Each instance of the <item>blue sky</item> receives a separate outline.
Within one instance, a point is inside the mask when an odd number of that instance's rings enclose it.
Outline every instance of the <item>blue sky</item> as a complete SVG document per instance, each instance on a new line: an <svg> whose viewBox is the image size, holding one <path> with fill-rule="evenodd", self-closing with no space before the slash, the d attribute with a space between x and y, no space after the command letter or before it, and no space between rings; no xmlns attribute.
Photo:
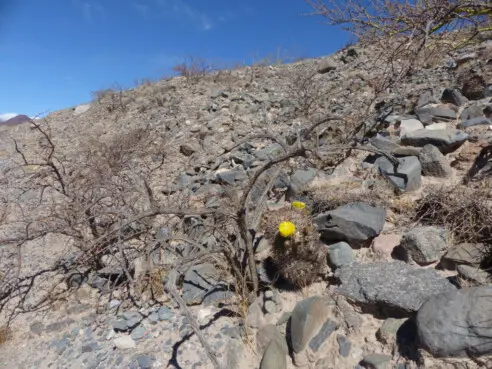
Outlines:
<svg viewBox="0 0 492 369"><path fill-rule="evenodd" d="M210 0L0 0L0 77L3 87L0 93L0 114L12 112L33 116L40 113L69 107L90 101L92 91L109 87L115 82L127 88L133 86L135 80L170 75L170 68L190 55L211 60L215 63L249 63L263 56L277 53L297 57L312 57L330 54L344 45L349 37L339 29L324 25L321 18L301 16L312 10L304 0L250 0L246 1Z"/></svg>

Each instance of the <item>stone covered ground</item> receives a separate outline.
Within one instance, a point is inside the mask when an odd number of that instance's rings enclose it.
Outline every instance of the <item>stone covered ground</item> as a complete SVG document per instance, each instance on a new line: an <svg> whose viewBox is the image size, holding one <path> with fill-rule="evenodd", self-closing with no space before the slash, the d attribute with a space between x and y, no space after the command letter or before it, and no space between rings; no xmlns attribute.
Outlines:
<svg viewBox="0 0 492 369"><path fill-rule="evenodd" d="M453 230L438 224L426 224L410 216L419 198L444 186L461 186L465 177L469 188L487 188L487 148L491 137L492 92L487 83L492 51L492 42L486 41L410 76L398 91L389 89L381 99L383 109L365 117L368 121L382 119L378 134L363 143L399 158L397 170L387 158L366 152L351 152L340 165L313 166L309 161L292 161L275 183L268 204L269 210L288 208L292 199L305 201L324 243L326 271L317 282L298 290L277 285L262 265L272 246L263 239L256 248L259 272L266 288L241 317L233 292L219 288L226 279L212 263L197 263L183 273L183 284L179 291L199 325L203 335L222 368L401 368L467 368L492 367L487 355L492 351L489 317L492 310L488 273L483 268L488 245L461 242ZM224 71L192 83L181 77L145 84L123 92L119 103L103 99L48 115L55 145L67 155L77 156L78 150L89 140L105 140L141 126L166 139L165 168L153 176L151 188L168 196L183 190L191 191L190 200L199 207L221 208L221 191L245 183L258 167L281 153L281 146L266 139L248 140L253 135L269 131L288 142L318 117L335 114L349 118L362 109L371 90L371 81L379 76L370 61L371 50L352 47L326 57L278 66L267 66ZM11 335L0 347L0 368L210 368L214 367L180 307L167 295L133 305L107 289L108 276L117 272L104 270L80 281L72 294L43 311L22 313L11 323ZM73 251L61 237L49 234L43 241L35 240L22 246L22 273L32 273ZM0 135L0 168L5 178L15 169L12 136L28 148L36 142L29 125L2 128ZM351 126L338 123L317 131L321 150L348 132ZM302 107L307 95L297 88L297 80L314 72L309 96L319 96L307 114ZM6 244L1 251L3 266L17 256L17 249ZM2 196L13 196L6 180L2 182ZM7 239L12 228L1 226L2 237ZM394 109L381 118L381 111L390 107ZM245 139L247 143L228 150Z"/></svg>

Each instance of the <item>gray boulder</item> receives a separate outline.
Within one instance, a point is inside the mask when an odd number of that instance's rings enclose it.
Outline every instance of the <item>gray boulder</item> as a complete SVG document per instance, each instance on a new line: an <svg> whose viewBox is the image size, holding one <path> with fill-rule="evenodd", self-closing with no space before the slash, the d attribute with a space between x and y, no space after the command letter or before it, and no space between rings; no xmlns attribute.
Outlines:
<svg viewBox="0 0 492 369"><path fill-rule="evenodd" d="M422 147L429 144L436 146L443 154L447 154L456 150L468 139L468 134L462 131L454 129L432 130L425 129L411 132L401 138L401 143L405 145L418 147Z"/></svg>
<svg viewBox="0 0 492 369"><path fill-rule="evenodd" d="M388 138L378 135L374 136L376 137L370 139L370 143L375 147L380 150L384 151L395 156L419 156L420 149L418 148L401 146L396 142Z"/></svg>
<svg viewBox="0 0 492 369"><path fill-rule="evenodd" d="M419 159L421 164L422 169L422 173L426 176L430 176L443 178L450 177L453 172L451 167L445 156L440 152L438 148L432 145L425 145L422 149L419 155Z"/></svg>
<svg viewBox="0 0 492 369"><path fill-rule="evenodd" d="M492 314L492 286L461 289L440 294L432 297L422 305L418 312L416 320L418 335L421 346L436 357L453 357L478 356L492 353L492 324L490 324L490 318Z"/></svg>
<svg viewBox="0 0 492 369"><path fill-rule="evenodd" d="M182 297L187 304L198 304L202 303L208 305L218 301L225 300L232 296L229 286L220 279L218 270L211 264L200 264L189 269L186 273L184 277L182 293Z"/></svg>
<svg viewBox="0 0 492 369"><path fill-rule="evenodd" d="M459 117L461 121L465 121L473 118L482 117L483 115L483 107L482 107L478 105L472 105L474 106L469 106L464 109Z"/></svg>
<svg viewBox="0 0 492 369"><path fill-rule="evenodd" d="M407 264L401 261L382 262L363 264L355 263L335 271L335 276L339 278L341 283L336 292L351 299L362 306L378 312L390 317L403 317L408 316L417 311L423 303L433 296L440 293L455 290L455 286L446 279L441 277L435 270L425 269Z"/></svg>
<svg viewBox="0 0 492 369"><path fill-rule="evenodd" d="M439 260L446 251L448 247L448 242L449 234L447 230L443 228L429 226L427 227L420 227L414 228L404 234L401 241L400 245L406 252L407 257L420 265L426 265Z"/></svg>
<svg viewBox="0 0 492 369"><path fill-rule="evenodd" d="M377 236L381 231L384 225L386 216L386 211L384 208L374 207L364 203L354 202L319 215L315 218L315 222L323 240L329 242L344 241L348 243L352 246L357 246Z"/></svg>
<svg viewBox="0 0 492 369"><path fill-rule="evenodd" d="M414 156L407 156L409 157L398 158L399 164L395 172L394 164L385 157L378 158L375 163L381 175L387 179L390 184L402 191L410 192L418 190L421 185L421 165L419 159Z"/></svg>
<svg viewBox="0 0 492 369"><path fill-rule="evenodd" d="M456 265L462 264L475 266L479 265L487 254L487 247L482 243L474 244L476 243L462 243L450 247L446 253L443 257L442 262L450 269L455 269Z"/></svg>
<svg viewBox="0 0 492 369"><path fill-rule="evenodd" d="M290 198L296 194L303 190L303 188L313 180L316 175L317 171L315 168L309 168L305 170L297 170L291 175L290 179L290 183L288 188L287 197Z"/></svg>
<svg viewBox="0 0 492 369"><path fill-rule="evenodd" d="M328 254L329 260L332 265L337 268L342 266L347 265L355 261L355 256L352 248L345 242L339 242L328 246Z"/></svg>
<svg viewBox="0 0 492 369"><path fill-rule="evenodd" d="M457 127L460 128L465 128L480 125L492 125L492 121L489 119L485 117L476 117L460 122Z"/></svg>
<svg viewBox="0 0 492 369"><path fill-rule="evenodd" d="M451 109L443 107L427 107L423 108L415 108L415 112L419 120L426 125L431 123L434 121L451 121L456 119L456 112Z"/></svg>
<svg viewBox="0 0 492 369"><path fill-rule="evenodd" d="M464 96L463 95L460 90L456 89L452 89L446 88L443 92L441 97L441 101L444 103L450 103L459 106L465 105L469 100Z"/></svg>
<svg viewBox="0 0 492 369"><path fill-rule="evenodd" d="M475 266L465 265L458 265L456 269L459 276L463 279L467 281L462 284L470 285L469 281L476 283L476 285L484 285L489 284L490 280L490 274L487 272Z"/></svg>

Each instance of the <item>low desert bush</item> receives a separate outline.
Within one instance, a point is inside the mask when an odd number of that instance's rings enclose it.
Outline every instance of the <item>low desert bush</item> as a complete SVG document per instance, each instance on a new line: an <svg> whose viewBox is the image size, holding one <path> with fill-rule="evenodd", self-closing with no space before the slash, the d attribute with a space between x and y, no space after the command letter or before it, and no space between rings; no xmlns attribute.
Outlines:
<svg viewBox="0 0 492 369"><path fill-rule="evenodd" d="M421 199L416 202L414 220L424 224L435 225L444 227L453 232L454 240L459 243L464 242L492 244L492 215L491 196L490 191L486 190L474 189L462 186L442 188L437 188L429 192Z"/></svg>
<svg viewBox="0 0 492 369"><path fill-rule="evenodd" d="M202 80L207 75L215 69L204 59L191 56L186 58L180 63L171 68L178 76L186 77L185 78L188 84L195 84Z"/></svg>

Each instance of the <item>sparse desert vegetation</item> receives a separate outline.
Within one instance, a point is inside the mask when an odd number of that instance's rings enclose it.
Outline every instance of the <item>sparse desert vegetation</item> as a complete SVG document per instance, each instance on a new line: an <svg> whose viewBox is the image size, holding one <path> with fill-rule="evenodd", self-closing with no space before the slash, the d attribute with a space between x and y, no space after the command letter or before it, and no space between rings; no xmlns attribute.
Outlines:
<svg viewBox="0 0 492 369"><path fill-rule="evenodd" d="M174 66L176 77L137 81L131 90L118 86L94 92L92 102L13 126L0 126L0 324L0 344L6 365L24 367L63 367L69 361L73 367L210 368L337 368L368 367L443 368L458 364L471 368L490 367L490 327L481 325L492 309L489 281L492 209L489 181L492 95L490 88L492 44L489 39L491 4L477 1L369 1L369 8L356 1L308 1L317 15L355 34L357 41L326 57L292 61L280 52L250 65L220 66L193 56ZM19 359L14 351L20 341L38 352Z"/></svg>

